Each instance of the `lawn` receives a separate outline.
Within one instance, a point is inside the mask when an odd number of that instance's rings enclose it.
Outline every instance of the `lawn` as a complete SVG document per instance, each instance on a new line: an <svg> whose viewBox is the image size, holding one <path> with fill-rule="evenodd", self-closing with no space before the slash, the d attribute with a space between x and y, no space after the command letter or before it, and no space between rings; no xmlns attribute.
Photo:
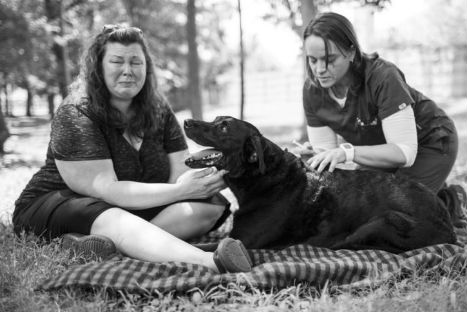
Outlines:
<svg viewBox="0 0 467 312"><path fill-rule="evenodd" d="M9 152L0 159L0 179L2 187L0 193L0 311L194 311L311 311L467 311L467 280L464 275L454 274L431 274L421 271L401 280L389 281L376 289L346 290L329 287L318 290L301 284L282 289L246 289L233 285L208 289L194 290L186 294L164 293L137 295L120 292L116 293L99 289L91 290L75 289L61 290L53 292L39 292L34 290L39 283L47 277L56 276L78 260L59 248L57 242L45 245L33 237L16 238L13 234L10 220L14 201L32 175L44 161L50 125L46 117L25 118L20 117L8 119L12 135L5 148ZM449 179L449 183L457 183L467 188L467 108L453 115L460 134L460 147L458 159ZM261 130L266 136L287 147L300 130L297 126L274 126L262 125Z"/></svg>

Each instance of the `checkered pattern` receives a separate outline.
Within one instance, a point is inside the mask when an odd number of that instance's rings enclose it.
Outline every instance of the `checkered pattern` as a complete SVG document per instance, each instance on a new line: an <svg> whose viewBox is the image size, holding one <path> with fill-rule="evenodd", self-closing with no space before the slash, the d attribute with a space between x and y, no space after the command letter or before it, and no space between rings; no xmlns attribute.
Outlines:
<svg viewBox="0 0 467 312"><path fill-rule="evenodd" d="M59 276L44 281L38 288L45 290L76 286L87 287L107 287L116 290L125 290L130 292L175 291L185 292L193 288L205 289L213 285L233 283L257 288L286 287L303 281L314 286L321 286L330 281L333 285L374 286L391 277L421 268L430 269L451 270L454 265L458 267L467 264L467 254L463 248L455 245L438 245L412 251L397 255L377 250L354 251L344 250L335 251L303 245L297 245L280 251L262 250L251 250L255 267L248 273L236 273L218 274L203 266L178 262L152 263L125 257L118 257L102 262L89 263L72 267Z"/></svg>
<svg viewBox="0 0 467 312"><path fill-rule="evenodd" d="M352 251L348 250L332 250L304 245L297 245L279 251L269 250L249 250L255 265L250 273L235 273L218 274L204 266L178 262L153 263L117 256L109 260L73 266L58 276L45 280L37 289L52 290L65 287L102 287L138 293L176 291L185 292L193 288L206 289L214 285L233 283L250 287L269 289L273 287L282 288L302 282L315 286L322 286L326 283L342 286L375 286L391 277L396 277L418 269L446 271L465 269L467 262L467 249L456 245L445 244L432 246L398 254L375 250ZM458 229L458 236L465 247L467 229ZM226 234L219 231L210 234L211 239L217 240ZM206 237L202 242L207 242Z"/></svg>

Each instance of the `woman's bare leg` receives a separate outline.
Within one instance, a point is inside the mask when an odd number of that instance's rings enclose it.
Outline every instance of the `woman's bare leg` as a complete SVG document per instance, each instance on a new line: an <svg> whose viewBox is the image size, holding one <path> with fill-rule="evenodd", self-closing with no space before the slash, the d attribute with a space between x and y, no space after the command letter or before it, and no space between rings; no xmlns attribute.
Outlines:
<svg viewBox="0 0 467 312"><path fill-rule="evenodd" d="M114 243L119 251L131 257L142 260L154 262L176 261L187 262L206 266L214 270L218 271L213 259L213 253L209 252L205 252L189 244L167 232L161 229L155 225L120 208L112 208L105 211L96 218L91 228L91 234L103 235L111 239Z"/></svg>
<svg viewBox="0 0 467 312"><path fill-rule="evenodd" d="M184 240L200 236L208 232L222 215L226 206L223 205L213 204L202 202L181 202L170 205L151 220L151 223L179 238Z"/></svg>

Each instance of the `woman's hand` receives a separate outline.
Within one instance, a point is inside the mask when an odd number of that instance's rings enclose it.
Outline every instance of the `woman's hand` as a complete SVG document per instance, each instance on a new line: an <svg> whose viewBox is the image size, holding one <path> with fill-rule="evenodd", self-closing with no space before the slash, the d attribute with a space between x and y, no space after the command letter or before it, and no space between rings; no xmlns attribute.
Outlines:
<svg viewBox="0 0 467 312"><path fill-rule="evenodd" d="M291 152L302 159L302 160L306 162L313 156L317 154L317 153L313 148L311 144L307 141L302 144L294 140L292 142L296 147L291 149Z"/></svg>
<svg viewBox="0 0 467 312"><path fill-rule="evenodd" d="M189 170L179 176L176 182L178 184L182 187L185 199L194 199L207 198L217 193L226 187L223 177L227 172L226 170L222 170L218 171L215 167L211 167L200 170Z"/></svg>
<svg viewBox="0 0 467 312"><path fill-rule="evenodd" d="M324 170L327 165L329 165L329 172L333 172L337 164L341 163L345 163L346 159L345 153L343 149L339 148L336 148L324 151L323 151L310 158L307 162L308 165L314 169L316 169L320 174Z"/></svg>

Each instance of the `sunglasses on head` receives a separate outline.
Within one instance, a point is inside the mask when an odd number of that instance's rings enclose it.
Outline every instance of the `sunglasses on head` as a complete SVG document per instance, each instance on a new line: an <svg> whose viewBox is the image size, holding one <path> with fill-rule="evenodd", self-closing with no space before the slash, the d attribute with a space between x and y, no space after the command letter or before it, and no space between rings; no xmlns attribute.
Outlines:
<svg viewBox="0 0 467 312"><path fill-rule="evenodd" d="M131 26L126 26L115 24L107 24L103 26L103 28L102 32L105 33L111 33L118 30L129 30L137 32L140 36L143 36L143 33L141 29L137 27Z"/></svg>

